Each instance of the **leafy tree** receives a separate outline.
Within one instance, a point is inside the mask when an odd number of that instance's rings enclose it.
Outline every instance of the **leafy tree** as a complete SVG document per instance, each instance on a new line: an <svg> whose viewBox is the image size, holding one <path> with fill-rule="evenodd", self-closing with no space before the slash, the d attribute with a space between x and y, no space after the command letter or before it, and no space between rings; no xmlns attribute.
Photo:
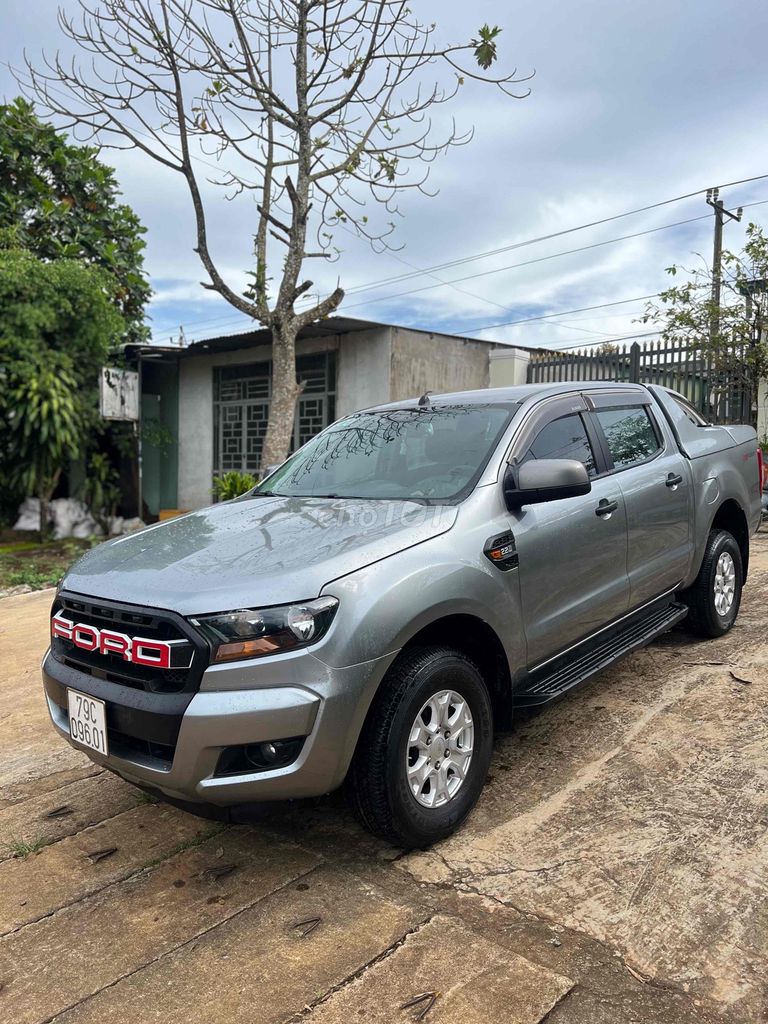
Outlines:
<svg viewBox="0 0 768 1024"><path fill-rule="evenodd" d="M52 126L38 119L31 104L20 98L0 107L0 229L14 232L17 244L44 260L73 259L102 268L114 278L113 298L124 319L127 335L123 340L140 341L147 338L143 312L151 291L143 271L144 229L130 207L119 202L120 194L113 170L98 160L96 148L73 144Z"/></svg>
<svg viewBox="0 0 768 1024"><path fill-rule="evenodd" d="M738 389L755 394L758 381L768 375L768 240L761 225L750 223L747 228L745 246L737 253L725 249L722 254L721 299L719 306L714 304L712 270L704 260L700 267L687 268L675 265L668 267L666 272L673 278L685 276L685 280L662 291L657 300L648 304L641 322L659 324L664 341L678 343L698 350L701 358L712 366L715 403L724 395Z"/></svg>
<svg viewBox="0 0 768 1024"><path fill-rule="evenodd" d="M514 97L515 72L497 77L488 73L497 59L499 28L484 25L474 38L454 44L438 42L435 25L422 23L407 0L165 0L150 4L144 0L80 0L82 15L76 21L61 13L60 22L67 39L87 55L83 64L57 56L39 69L28 63L31 87L48 109L107 145L136 149L182 177L190 196L196 225L196 249L208 278L204 286L219 293L233 308L271 329L273 342L273 395L262 455L263 465L282 462L289 450L299 386L296 378L295 343L299 329L333 314L345 297L341 286L320 297L303 271L306 260L335 258L339 251L334 241L340 231L352 231L379 249L388 247L401 193L414 189L426 194L429 163L452 147L469 141L472 133L461 134L443 117L444 131L433 130L433 115L471 81L494 85ZM206 173L210 184L221 186L229 197L250 196L256 210L242 222L255 224L249 288L242 289L215 258L207 236L213 189L203 187ZM212 175L203 169L215 158L219 169Z"/></svg>
<svg viewBox="0 0 768 1024"><path fill-rule="evenodd" d="M88 464L88 471L85 488L84 500L95 520L102 530L105 536L109 537L110 527L110 519L115 516L117 504L120 499L119 475L111 464L107 455L102 452L95 452L91 457Z"/></svg>
<svg viewBox="0 0 768 1024"><path fill-rule="evenodd" d="M38 497L41 503L41 536L47 533L47 507L65 464L81 452L98 423L98 374L108 352L123 332L124 323L113 302L114 280L100 270L67 258L46 263L25 250L0 249L0 479Z"/></svg>

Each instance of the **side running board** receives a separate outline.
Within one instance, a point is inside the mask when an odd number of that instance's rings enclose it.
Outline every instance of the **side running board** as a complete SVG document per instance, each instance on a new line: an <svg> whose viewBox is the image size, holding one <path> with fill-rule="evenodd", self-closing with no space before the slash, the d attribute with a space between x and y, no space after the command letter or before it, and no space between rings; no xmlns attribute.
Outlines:
<svg viewBox="0 0 768 1024"><path fill-rule="evenodd" d="M657 604L607 631L592 641L587 640L577 649L568 651L529 673L514 692L514 704L517 708L541 705L563 694L589 677L630 652L644 646L658 636L667 631L687 615L687 607L678 603Z"/></svg>

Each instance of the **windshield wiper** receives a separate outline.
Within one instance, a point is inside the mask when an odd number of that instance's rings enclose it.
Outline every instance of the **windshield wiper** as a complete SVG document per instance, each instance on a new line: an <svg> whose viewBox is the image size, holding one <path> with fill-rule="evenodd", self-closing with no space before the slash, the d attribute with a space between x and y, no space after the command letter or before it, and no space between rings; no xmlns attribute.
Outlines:
<svg viewBox="0 0 768 1024"><path fill-rule="evenodd" d="M419 496L389 495L357 495L333 493L325 494L311 494L277 495L293 498L339 499L352 501L383 502L409 502L423 505L442 504L441 500Z"/></svg>

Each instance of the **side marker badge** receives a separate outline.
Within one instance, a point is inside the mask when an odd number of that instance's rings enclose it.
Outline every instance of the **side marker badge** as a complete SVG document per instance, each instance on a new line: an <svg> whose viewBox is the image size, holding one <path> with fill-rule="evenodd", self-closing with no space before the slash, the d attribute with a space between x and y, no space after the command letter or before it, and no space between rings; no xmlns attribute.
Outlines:
<svg viewBox="0 0 768 1024"><path fill-rule="evenodd" d="M518 567L519 561L513 532L507 532L487 540L483 550L486 556L496 567L503 571L507 571Z"/></svg>

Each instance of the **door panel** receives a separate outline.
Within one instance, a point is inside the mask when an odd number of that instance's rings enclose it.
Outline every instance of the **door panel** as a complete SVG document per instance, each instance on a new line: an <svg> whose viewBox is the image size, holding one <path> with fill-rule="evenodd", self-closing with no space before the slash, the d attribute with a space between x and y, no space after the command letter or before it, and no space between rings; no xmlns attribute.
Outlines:
<svg viewBox="0 0 768 1024"><path fill-rule="evenodd" d="M626 505L628 538L628 570L630 585L630 607L635 607L678 585L687 573L691 556L691 487L688 467L682 457L676 452L663 455L647 464L629 469L616 475ZM681 483L667 487L668 478L675 479L679 477Z"/></svg>
<svg viewBox="0 0 768 1024"><path fill-rule="evenodd" d="M591 414L611 464L617 470L611 478L621 490L626 508L628 545L627 565L630 587L630 608L634 608L675 587L687 574L691 553L691 483L687 461L681 456L666 429L649 404L627 404L626 396L606 397L612 406L597 409Z"/></svg>
<svg viewBox="0 0 768 1024"><path fill-rule="evenodd" d="M626 611L629 603L629 583L627 573L627 529L624 498L614 477L593 480L591 492L587 495L525 507L513 516L513 527L519 558L520 582L529 664L534 665L597 630ZM600 501L616 503L617 509L606 516L598 516L596 511Z"/></svg>

